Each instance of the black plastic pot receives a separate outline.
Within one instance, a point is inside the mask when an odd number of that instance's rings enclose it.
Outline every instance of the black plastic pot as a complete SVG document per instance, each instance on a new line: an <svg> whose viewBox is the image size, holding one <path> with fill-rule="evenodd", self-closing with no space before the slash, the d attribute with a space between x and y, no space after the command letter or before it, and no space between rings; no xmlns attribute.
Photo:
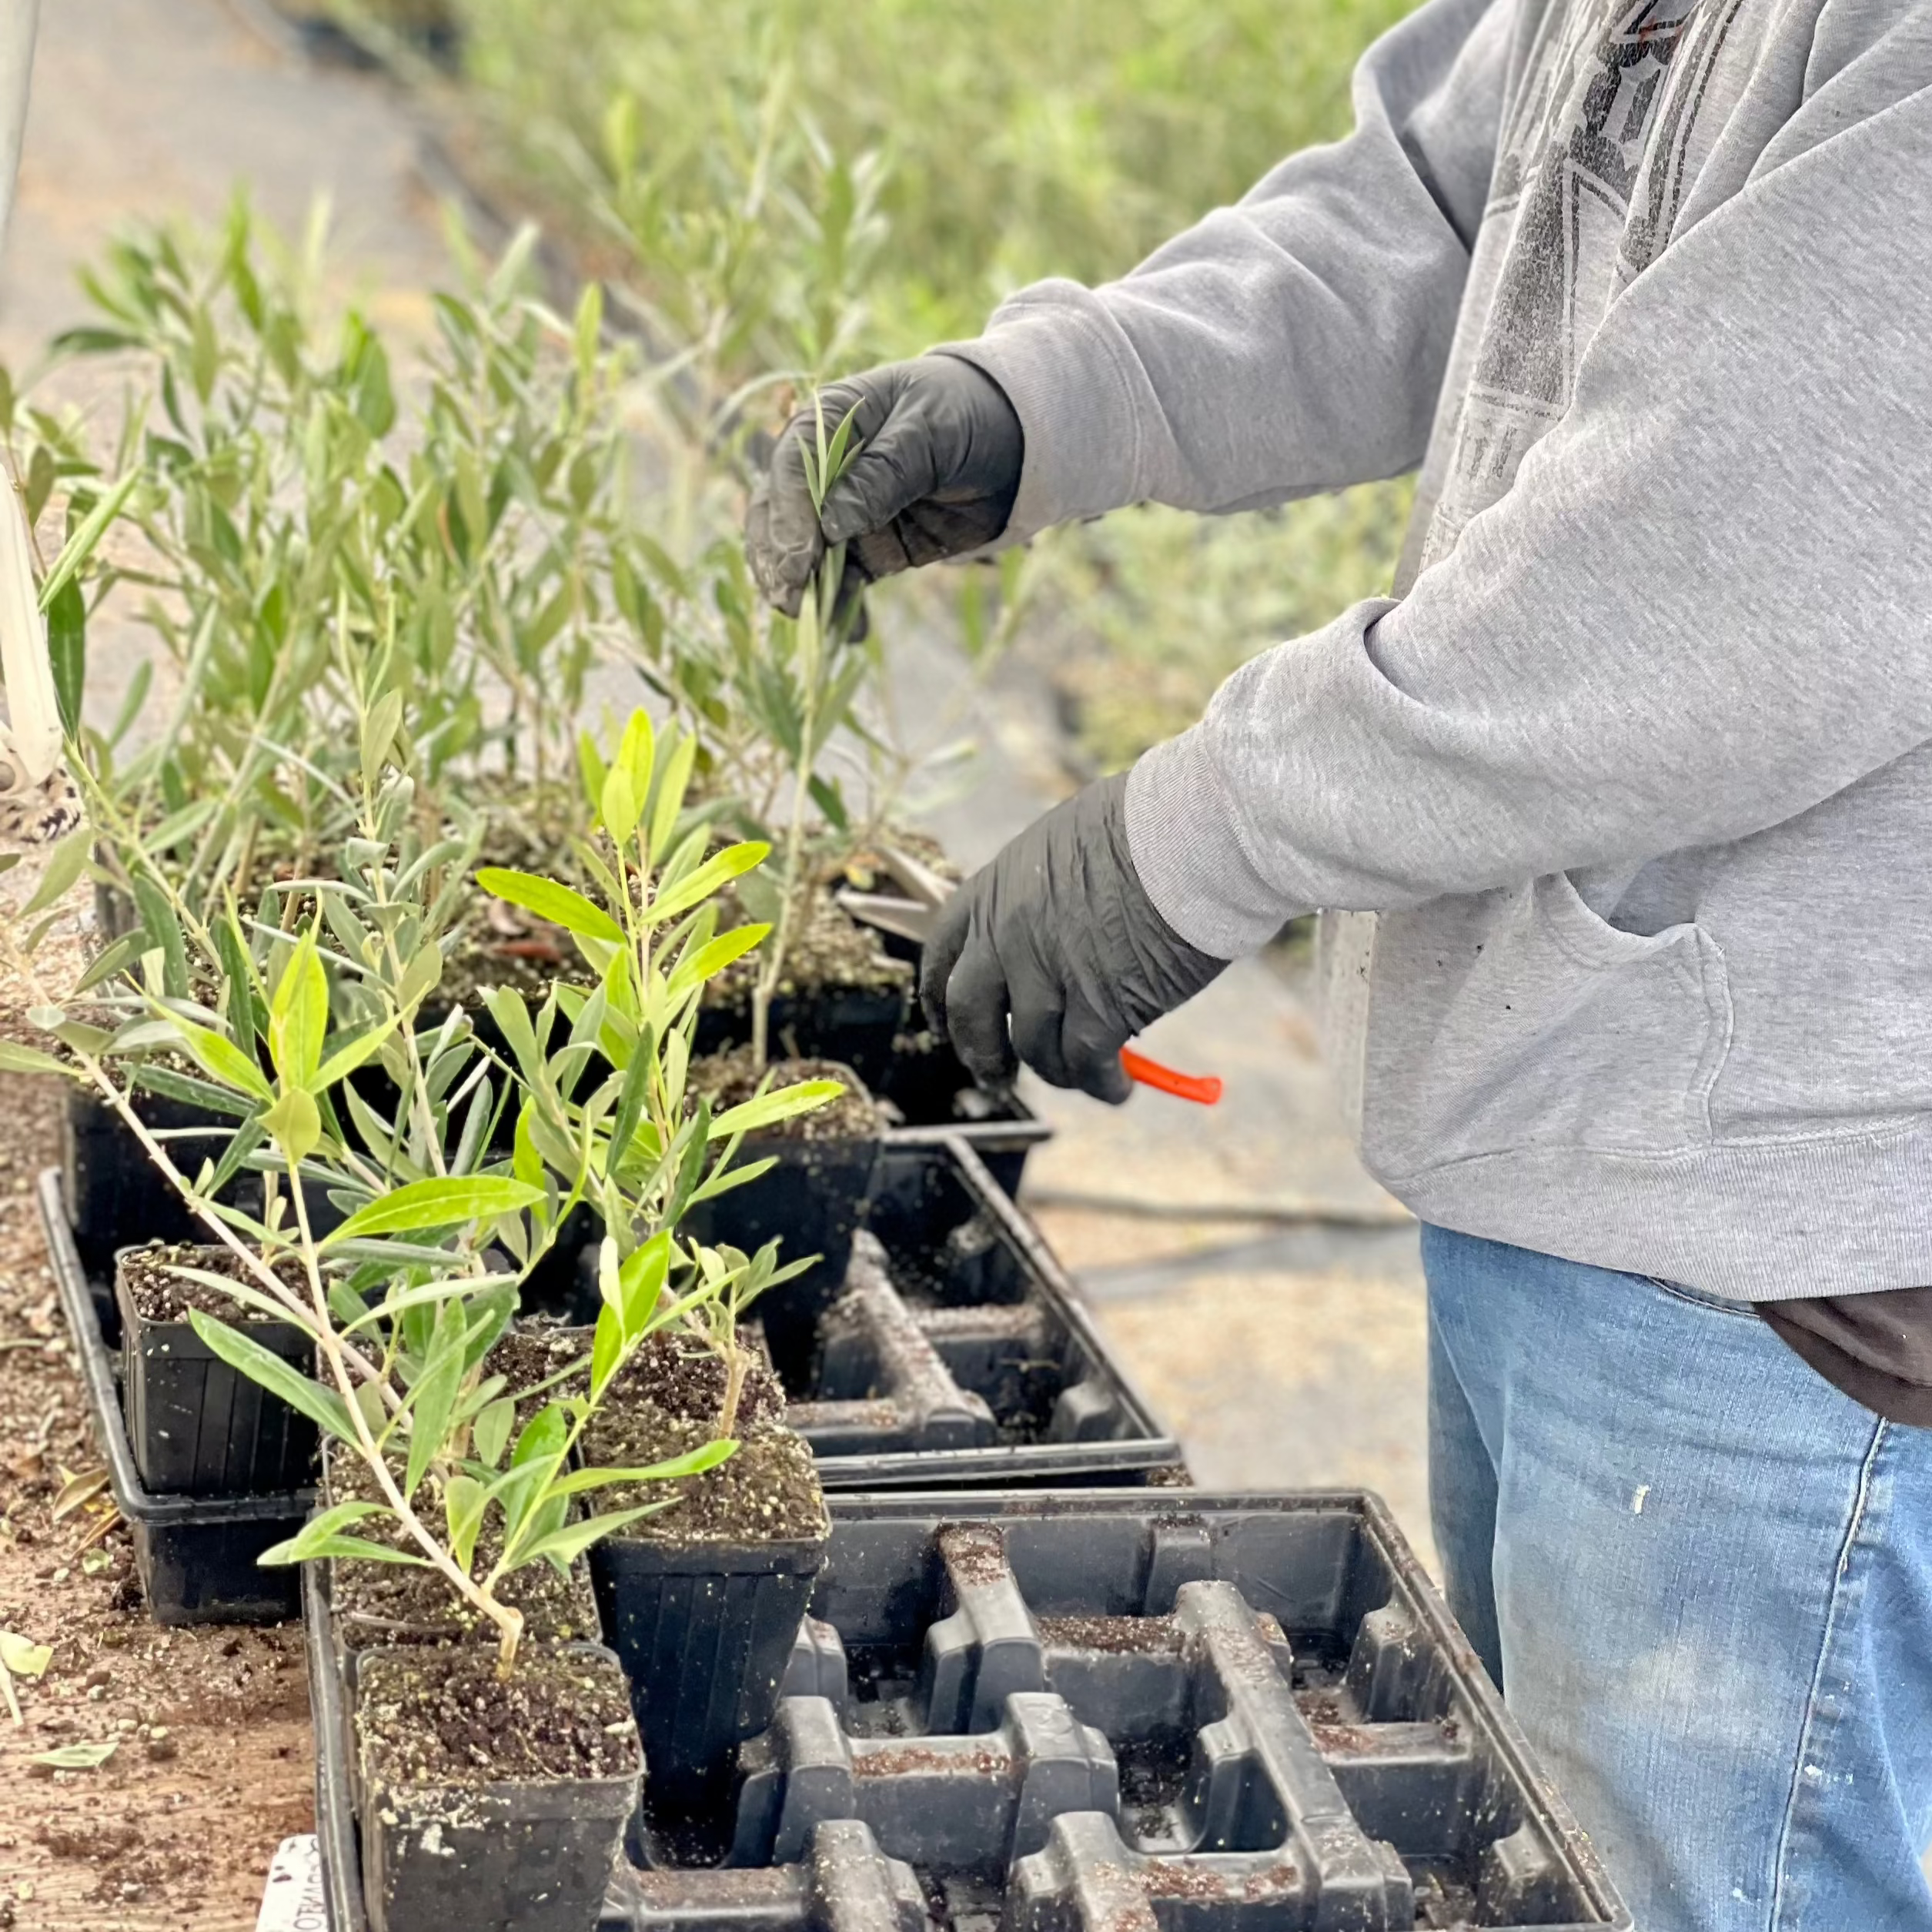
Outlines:
<svg viewBox="0 0 1932 1932"><path fill-rule="evenodd" d="M372 1932L590 1932L609 1887L624 1828L638 1804L643 1764L626 1775L596 1779L535 1779L470 1787L387 1783L365 1757L359 1770L362 1884ZM456 1650L372 1650L361 1657L352 1698L357 1706L379 1696L388 1683L402 1673L448 1669L463 1655ZM589 1670L617 1676L617 1660L600 1645L560 1646L553 1654L569 1656Z"/></svg>
<svg viewBox="0 0 1932 1932"><path fill-rule="evenodd" d="M135 1465L145 1487L158 1494L206 1496L288 1492L313 1482L319 1436L316 1426L215 1355L186 1321L151 1321L140 1315L128 1289L120 1261L136 1249L124 1249L117 1258L115 1292L120 1324L122 1400ZM249 1319L239 1305L232 1319L246 1322L249 1338L306 1373L313 1369L313 1344L293 1324Z"/></svg>
<svg viewBox="0 0 1932 1932"><path fill-rule="evenodd" d="M707 1543L683 1546L613 1536L593 1546L590 1563L605 1632L630 1680L653 1793L671 1807L684 1810L713 1797L728 1780L739 1744L768 1726L825 1548L823 1539L731 1546Z"/></svg>
<svg viewBox="0 0 1932 1932"><path fill-rule="evenodd" d="M911 1001L910 985L861 987L834 985L814 988L801 998L782 994L774 998L767 1026L774 1048L798 1057L832 1060L852 1068L872 1090L889 1075L896 1041L907 1023ZM748 1004L708 1004L700 1008L694 1051L701 1056L746 1044L753 1038L752 1013Z"/></svg>
<svg viewBox="0 0 1932 1932"><path fill-rule="evenodd" d="M818 1257L809 1271L767 1294L758 1306L774 1364L789 1383L809 1374L811 1354L820 1319L842 1286L851 1260L854 1236L867 1217L880 1174L884 1144L880 1138L811 1139L776 1135L747 1138L741 1152L744 1163L772 1157L777 1164L759 1178L695 1207L685 1219L684 1232L709 1245L728 1244L749 1253L775 1237L782 1241L782 1258Z"/></svg>
<svg viewBox="0 0 1932 1932"><path fill-rule="evenodd" d="M132 1533L136 1569L155 1622L164 1624L282 1622L296 1613L299 1579L290 1568L262 1569L256 1560L265 1549L296 1533L310 1513L314 1492L306 1489L279 1494L202 1497L155 1495L142 1482L132 1452L115 1376L115 1358L103 1339L97 1310L97 1292L90 1286L68 1219L58 1170L48 1170L39 1179L39 1204L58 1294L73 1338L95 1435L107 1463L112 1494Z"/></svg>
<svg viewBox="0 0 1932 1932"><path fill-rule="evenodd" d="M123 1121L98 1098L79 1088L69 1088L63 1117L62 1153L64 1197L76 1243L91 1276L109 1289L101 1315L111 1342L118 1342L119 1316L110 1290L115 1256L121 1248L153 1239L169 1242L199 1241L207 1233ZM137 1088L133 1096L134 1109L146 1126L158 1130L192 1130L208 1138L182 1144L179 1159L191 1175L205 1154L216 1156L236 1124L230 1117ZM259 1198L259 1179L247 1174L236 1178L223 1198L242 1201L251 1190Z"/></svg>

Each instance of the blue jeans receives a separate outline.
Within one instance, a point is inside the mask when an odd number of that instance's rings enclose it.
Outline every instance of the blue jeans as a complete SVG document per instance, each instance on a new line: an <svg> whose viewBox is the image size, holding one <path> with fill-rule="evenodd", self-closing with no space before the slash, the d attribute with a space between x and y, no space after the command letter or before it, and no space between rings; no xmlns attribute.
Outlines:
<svg viewBox="0 0 1932 1932"><path fill-rule="evenodd" d="M1919 1861L1932 1834L1932 1432L1885 1423L1819 1378L1749 1311L1676 1287L1428 1227L1422 1237L1430 1300L1431 1509L1452 1606L1621 1888L1640 1932L1932 1932L1932 1897Z"/></svg>

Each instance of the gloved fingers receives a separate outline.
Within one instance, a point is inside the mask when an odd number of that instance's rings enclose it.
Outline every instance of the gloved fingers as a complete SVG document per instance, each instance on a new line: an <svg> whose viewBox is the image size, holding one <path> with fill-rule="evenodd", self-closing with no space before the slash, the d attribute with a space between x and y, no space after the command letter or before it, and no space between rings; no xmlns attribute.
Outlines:
<svg viewBox="0 0 1932 1932"><path fill-rule="evenodd" d="M746 554L755 581L766 600L795 619L801 607L804 592L825 550L806 483L801 446L789 426L774 449L770 464L754 486L745 523Z"/></svg>
<svg viewBox="0 0 1932 1932"><path fill-rule="evenodd" d="M955 892L936 914L922 951L918 995L928 1026L935 1039L944 1042L949 1038L947 992L948 981L966 944L971 924L970 884Z"/></svg>
<svg viewBox="0 0 1932 1932"><path fill-rule="evenodd" d="M770 533L770 493L768 473L760 473L754 485L745 516L744 534L746 553L755 583L768 603L795 620L802 606L804 585L809 572L791 583L788 570L780 568Z"/></svg>
<svg viewBox="0 0 1932 1932"><path fill-rule="evenodd" d="M978 1085L991 1091L1010 1088L1018 1068L1008 1028L1010 998L1004 971L995 949L983 935L974 934L948 977L944 998L946 1022L954 1052Z"/></svg>
<svg viewBox="0 0 1932 1932"><path fill-rule="evenodd" d="M1071 994L1061 1024L1060 1056L1068 1077L1065 1082L1110 1105L1121 1105L1131 1097L1133 1086L1121 1064L1121 1051L1126 1043L1118 1022L1099 1014L1076 991Z"/></svg>
<svg viewBox="0 0 1932 1932"><path fill-rule="evenodd" d="M887 530L903 512L931 496L940 483L937 450L930 422L912 411L887 416L872 438L865 438L863 416L857 427L859 447L845 472L826 495L821 514L822 529L829 542L852 541Z"/></svg>
<svg viewBox="0 0 1932 1932"><path fill-rule="evenodd" d="M1061 1038L1064 1011L1058 1001L1029 1001L1012 992L1010 984L1011 1045L1018 1058L1052 1086L1070 1088L1078 1084L1068 1071L1063 1054Z"/></svg>
<svg viewBox="0 0 1932 1932"><path fill-rule="evenodd" d="M754 491L754 506L763 500L764 512L757 531L748 513L747 524L747 551L755 577L767 600L795 617L804 590L827 547L808 476L807 453L816 455L821 425L828 439L855 408L860 413L854 433L864 433L869 414L883 420L884 405L873 411L864 407L867 392L863 381L833 383L817 393L812 403L794 413L777 439L767 466Z"/></svg>
<svg viewBox="0 0 1932 1932"><path fill-rule="evenodd" d="M866 532L851 540L847 554L861 563L871 580L876 580L903 572L919 560L910 553L901 533L907 519L902 518L879 530Z"/></svg>

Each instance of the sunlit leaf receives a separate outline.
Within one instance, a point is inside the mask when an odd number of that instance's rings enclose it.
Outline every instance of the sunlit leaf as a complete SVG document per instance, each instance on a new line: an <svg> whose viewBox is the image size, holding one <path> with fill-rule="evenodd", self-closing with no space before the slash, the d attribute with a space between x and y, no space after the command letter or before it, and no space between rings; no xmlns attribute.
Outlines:
<svg viewBox="0 0 1932 1932"><path fill-rule="evenodd" d="M509 1177L466 1176L431 1178L406 1185L360 1208L323 1240L326 1247L370 1235L416 1231L490 1220L533 1206L543 1197L541 1188Z"/></svg>
<svg viewBox="0 0 1932 1932"><path fill-rule="evenodd" d="M495 867L485 867L476 873L477 884L485 891L570 931L613 944L623 944L626 934L613 919L583 895L563 884L531 874Z"/></svg>
<svg viewBox="0 0 1932 1932"><path fill-rule="evenodd" d="M724 1110L711 1121L708 1136L714 1140L751 1133L817 1109L837 1098L846 1091L843 1082L819 1079L772 1090Z"/></svg>

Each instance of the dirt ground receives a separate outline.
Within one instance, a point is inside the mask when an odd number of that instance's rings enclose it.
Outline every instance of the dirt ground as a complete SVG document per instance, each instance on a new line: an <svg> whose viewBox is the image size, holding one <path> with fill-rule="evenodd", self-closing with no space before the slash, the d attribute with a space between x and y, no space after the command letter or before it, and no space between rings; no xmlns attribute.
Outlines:
<svg viewBox="0 0 1932 1932"><path fill-rule="evenodd" d="M241 1932L254 1926L267 1861L282 1837L312 1827L311 1753L299 1628L163 1629L149 1623L134 1577L129 1537L102 1498L55 1519L55 1504L69 1476L99 1468L32 1193L35 1175L57 1151L59 1095L43 1081L0 1076L0 1629L53 1650L43 1678L15 1680L23 1723L0 1715L0 1932ZM56 1747L112 1743L114 1754L96 1770L55 1770L33 1760Z"/></svg>

